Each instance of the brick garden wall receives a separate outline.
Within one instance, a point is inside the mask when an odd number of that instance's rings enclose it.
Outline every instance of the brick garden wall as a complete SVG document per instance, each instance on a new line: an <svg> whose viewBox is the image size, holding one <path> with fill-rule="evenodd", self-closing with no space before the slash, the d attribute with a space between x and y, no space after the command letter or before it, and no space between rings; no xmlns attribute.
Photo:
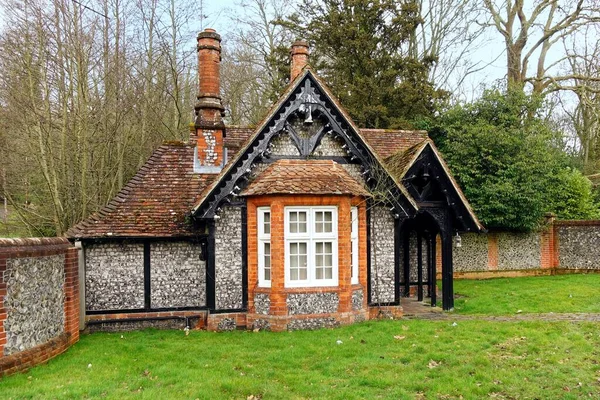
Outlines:
<svg viewBox="0 0 600 400"><path fill-rule="evenodd" d="M79 306L77 250L64 238L32 238L30 239L0 239L0 376L24 370L46 361L62 352L79 340Z"/></svg>
<svg viewBox="0 0 600 400"><path fill-rule="evenodd" d="M454 269L456 278L482 278L498 276L508 276L546 275L579 271L600 271L600 221L557 221L549 218L544 228L536 232L524 233L495 232L484 234L462 234L462 248L454 248Z"/></svg>

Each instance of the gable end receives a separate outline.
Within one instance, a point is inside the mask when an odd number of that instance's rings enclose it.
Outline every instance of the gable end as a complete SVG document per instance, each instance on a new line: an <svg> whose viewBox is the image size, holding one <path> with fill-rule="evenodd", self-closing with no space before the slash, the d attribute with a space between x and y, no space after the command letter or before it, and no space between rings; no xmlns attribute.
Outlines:
<svg viewBox="0 0 600 400"><path fill-rule="evenodd" d="M269 163L272 154L271 141L279 135L290 135L302 158L308 158L319 145L325 135L341 141L351 163L361 164L366 177L367 185L382 184L369 175L369 170L380 169L385 170L377 156L363 138L335 101L308 68L295 81L279 103L261 126L249 140L246 145L237 155L229 167L225 169L210 188L204 194L191 212L196 218L205 219L213 218L222 204L234 202L236 198L247 185L258 162ZM404 187L388 174L382 176L377 176L378 180L384 179L392 195L393 200L391 205L399 216L413 216L417 207ZM304 118L305 123L312 123L316 118L324 122L317 132L305 138L290 124L291 118Z"/></svg>

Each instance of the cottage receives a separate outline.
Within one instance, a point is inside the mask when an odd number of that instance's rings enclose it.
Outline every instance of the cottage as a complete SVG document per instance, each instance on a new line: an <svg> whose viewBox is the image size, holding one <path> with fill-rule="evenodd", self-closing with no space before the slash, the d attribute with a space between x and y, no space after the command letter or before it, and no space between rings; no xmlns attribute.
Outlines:
<svg viewBox="0 0 600 400"><path fill-rule="evenodd" d="M220 35L208 28L198 35L199 85L196 119L188 142L167 142L158 148L143 167L105 208L68 230L70 240L81 242L86 322L106 329L118 323L121 327L182 320L219 331L241 327L252 329L291 330L335 326L384 315L401 316L403 296L429 297L436 304L436 261L441 259L442 303L444 310L453 308L452 254L453 236L459 232L483 230L481 225L426 132L358 128L326 86L308 65L309 48L305 41L294 42L291 52L291 74L289 87L256 129L224 126L220 90Z"/></svg>

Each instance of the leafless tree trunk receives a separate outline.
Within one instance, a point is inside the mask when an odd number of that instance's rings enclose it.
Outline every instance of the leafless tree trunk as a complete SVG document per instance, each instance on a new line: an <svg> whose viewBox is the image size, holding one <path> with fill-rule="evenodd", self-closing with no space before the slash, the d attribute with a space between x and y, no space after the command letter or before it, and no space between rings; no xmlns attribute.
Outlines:
<svg viewBox="0 0 600 400"><path fill-rule="evenodd" d="M509 89L524 91L526 84L530 85L533 94L544 94L550 90L555 90L555 84L573 79L570 74L564 76L553 73L555 67L562 62L564 58L550 62L547 61L550 50L559 42L585 26L600 21L600 14L598 8L593 4L584 0L579 0L575 2L554 0L540 0L529 7L524 0L507 0L498 3L493 0L484 0L484 4L492 20L491 24L504 39L506 53L507 85Z"/></svg>

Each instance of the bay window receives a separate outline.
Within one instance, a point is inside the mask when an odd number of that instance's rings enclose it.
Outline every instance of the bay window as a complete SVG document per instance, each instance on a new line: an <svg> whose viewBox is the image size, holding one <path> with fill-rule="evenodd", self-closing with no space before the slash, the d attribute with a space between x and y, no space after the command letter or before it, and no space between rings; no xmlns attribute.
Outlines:
<svg viewBox="0 0 600 400"><path fill-rule="evenodd" d="M338 286L337 207L329 206L320 206L318 207L286 207L284 219L285 229L285 287Z"/></svg>

